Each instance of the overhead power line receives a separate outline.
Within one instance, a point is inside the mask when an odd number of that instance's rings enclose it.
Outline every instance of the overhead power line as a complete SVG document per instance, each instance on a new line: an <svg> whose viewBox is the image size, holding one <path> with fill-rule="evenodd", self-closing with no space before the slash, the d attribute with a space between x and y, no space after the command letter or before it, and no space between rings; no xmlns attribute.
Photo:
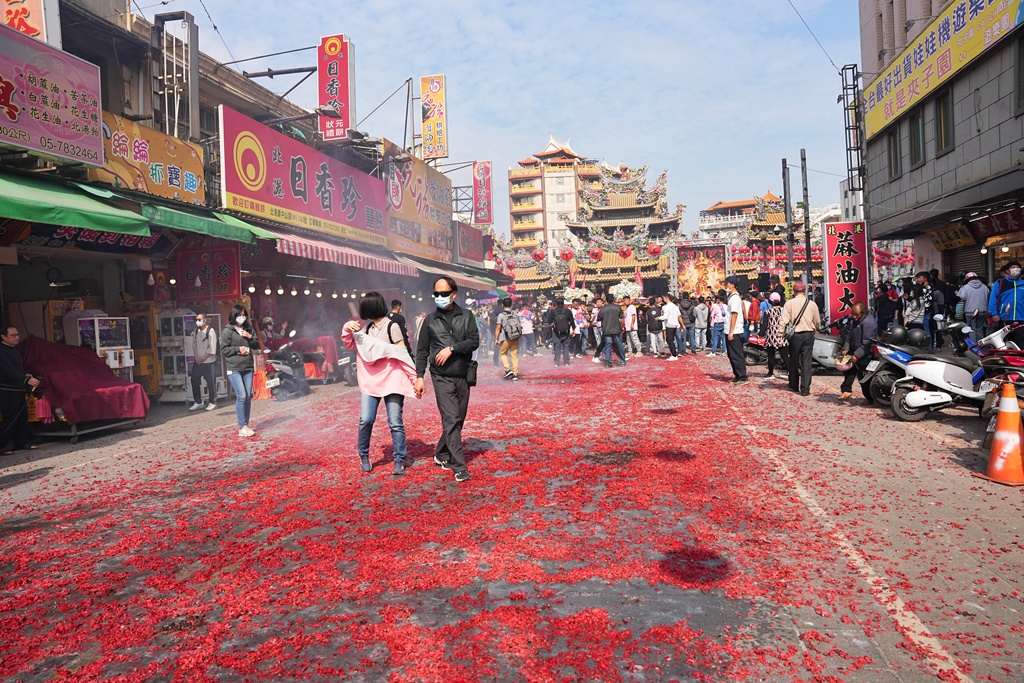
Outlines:
<svg viewBox="0 0 1024 683"><path fill-rule="evenodd" d="M788 3L804 25L828 60L839 74L841 71L829 54L806 21L804 19L791 0L787 0Z"/></svg>
<svg viewBox="0 0 1024 683"><path fill-rule="evenodd" d="M232 60L236 60L224 37L217 26L205 4L205 0L199 0L200 4L204 10L210 22L212 27L217 34Z"/></svg>

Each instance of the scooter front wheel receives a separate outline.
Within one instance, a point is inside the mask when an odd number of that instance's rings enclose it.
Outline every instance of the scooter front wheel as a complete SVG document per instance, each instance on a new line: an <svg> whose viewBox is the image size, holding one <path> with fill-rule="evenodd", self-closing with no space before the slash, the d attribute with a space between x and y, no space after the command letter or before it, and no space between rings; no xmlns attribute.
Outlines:
<svg viewBox="0 0 1024 683"><path fill-rule="evenodd" d="M916 389L901 386L893 389L890 402L890 406L896 417L903 421L912 422L917 422L922 420L927 416L928 410L921 408L913 408L907 405L905 401L906 397Z"/></svg>

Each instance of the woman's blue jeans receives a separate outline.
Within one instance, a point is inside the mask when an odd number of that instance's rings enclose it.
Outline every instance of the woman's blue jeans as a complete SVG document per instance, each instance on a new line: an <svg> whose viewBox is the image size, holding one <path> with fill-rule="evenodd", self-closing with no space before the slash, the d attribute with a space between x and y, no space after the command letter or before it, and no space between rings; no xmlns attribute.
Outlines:
<svg viewBox="0 0 1024 683"><path fill-rule="evenodd" d="M379 404L383 400L386 406L387 418L393 441L393 457L395 462L403 462L407 455L406 438L403 417L404 396L400 394L391 394L384 398L362 394L357 444L358 455L362 458L368 458L371 436Z"/></svg>
<svg viewBox="0 0 1024 683"><path fill-rule="evenodd" d="M724 323L714 323L712 330L712 344L711 351L712 353L725 352L725 335L724 331L725 325Z"/></svg>
<svg viewBox="0 0 1024 683"><path fill-rule="evenodd" d="M236 397L236 413L239 429L249 424L251 409L251 405L253 393L253 371L249 370L244 372L232 371L228 373L227 378L231 385Z"/></svg>

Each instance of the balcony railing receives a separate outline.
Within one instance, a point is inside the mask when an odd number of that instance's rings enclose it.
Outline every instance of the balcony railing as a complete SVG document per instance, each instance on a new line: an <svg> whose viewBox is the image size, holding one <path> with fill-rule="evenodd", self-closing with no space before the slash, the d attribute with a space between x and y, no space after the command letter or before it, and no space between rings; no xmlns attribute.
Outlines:
<svg viewBox="0 0 1024 683"><path fill-rule="evenodd" d="M512 204L512 212L537 212L541 211L540 205L532 202L521 202Z"/></svg>
<svg viewBox="0 0 1024 683"><path fill-rule="evenodd" d="M510 177L535 177L540 176L541 172L539 167L532 167L530 168L526 168L510 169L509 174Z"/></svg>
<svg viewBox="0 0 1024 683"><path fill-rule="evenodd" d="M544 227L540 222L532 221L513 221L512 226L511 226L513 230L534 229L538 229Z"/></svg>
<svg viewBox="0 0 1024 683"><path fill-rule="evenodd" d="M541 190L539 183L518 184L514 183L510 187L510 194L514 195L519 194L539 193Z"/></svg>
<svg viewBox="0 0 1024 683"><path fill-rule="evenodd" d="M579 165L577 171L580 174L596 175L600 173L599 168L595 165Z"/></svg>

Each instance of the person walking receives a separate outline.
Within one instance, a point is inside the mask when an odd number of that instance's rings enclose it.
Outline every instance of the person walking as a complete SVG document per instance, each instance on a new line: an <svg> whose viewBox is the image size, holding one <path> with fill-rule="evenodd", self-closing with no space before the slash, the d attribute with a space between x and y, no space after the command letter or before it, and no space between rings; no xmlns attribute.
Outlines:
<svg viewBox="0 0 1024 683"><path fill-rule="evenodd" d="M415 368L399 323L390 317L381 293L370 291L362 298L359 305L359 317L368 322L364 330L358 321L350 321L343 327L342 342L347 349L356 349L358 382L361 394L361 405L357 436L357 449L361 471L365 473L372 471L369 450L373 427L380 403L384 402L393 445L393 476L404 475L407 451L403 412L405 398L417 396L413 389L416 377Z"/></svg>
<svg viewBox="0 0 1024 683"><path fill-rule="evenodd" d="M963 300L964 321L980 336L984 336L990 290L981 280L975 272L968 272L965 276L965 281L963 285L957 292L957 296Z"/></svg>
<svg viewBox="0 0 1024 683"><path fill-rule="evenodd" d="M788 341L782 333L783 329L781 325L782 305L781 296L776 292L772 292L768 298L769 308L762 316L760 335L765 338L765 345L767 353L767 378L776 378L776 353L781 361L780 372L788 375L789 355Z"/></svg>
<svg viewBox="0 0 1024 683"><path fill-rule="evenodd" d="M391 306L391 310L388 315L389 319L398 325L402 333L405 346L411 359L413 354L412 347L410 343L407 321L402 313L403 305L400 300L395 299L390 302Z"/></svg>
<svg viewBox="0 0 1024 683"><path fill-rule="evenodd" d="M236 413L239 437L251 437L256 434L249 426L253 393L253 377L255 365L254 355L261 349L261 344L252 326L248 310L240 304L235 304L230 311L229 324L221 331L220 347L227 371L227 378L236 396Z"/></svg>
<svg viewBox="0 0 1024 683"><path fill-rule="evenodd" d="M708 327L710 311L704 297L698 297L697 304L694 309L694 319L696 349L702 352L706 349L708 340Z"/></svg>
<svg viewBox="0 0 1024 683"><path fill-rule="evenodd" d="M663 355L666 345L664 334L664 323L661 319L663 312L663 297L657 296L654 301L654 305L647 312L648 321L647 330L649 350L655 357L660 357Z"/></svg>
<svg viewBox="0 0 1024 683"><path fill-rule="evenodd" d="M710 311L712 331L711 351L706 355L712 356L725 354L725 328L727 309L725 303L726 299L724 290L719 292L714 303L711 307Z"/></svg>
<svg viewBox="0 0 1024 683"><path fill-rule="evenodd" d="M617 303L609 301L599 312L603 343L604 362L607 368L612 368L612 353L613 349L618 356L622 367L626 366L626 353L624 349L622 339L624 316L621 299Z"/></svg>
<svg viewBox="0 0 1024 683"><path fill-rule="evenodd" d="M762 301L761 296L755 290L750 293L750 299L746 314L746 322L744 326L744 340L745 344L749 340L750 336L758 331L762 313L762 309L761 305Z"/></svg>
<svg viewBox="0 0 1024 683"><path fill-rule="evenodd" d="M808 396L810 392L812 365L811 351L813 347L814 335L820 324L820 314L816 305L806 294L806 285L801 280L793 283L794 296L784 304L780 323L784 331L787 325L792 324L795 331L789 341L789 387L791 391L798 392L803 396Z"/></svg>
<svg viewBox="0 0 1024 683"><path fill-rule="evenodd" d="M456 482L464 482L470 479L462 443L462 431L469 405L471 381L475 384L476 365L471 356L479 346L479 335L473 314L454 303L458 289L455 280L448 276L443 276L434 282L433 296L436 309L426 317L419 339L416 358L416 377L413 390L419 398L425 391L424 377L429 366L437 406L441 417L443 430L435 451L434 462L443 469L453 471Z"/></svg>
<svg viewBox="0 0 1024 683"><path fill-rule="evenodd" d="M550 327L554 353L554 363L557 368L559 365L570 366L570 341L576 333L576 327L575 316L571 310L565 308L563 299L559 297L556 301L555 307L549 310L547 323Z"/></svg>
<svg viewBox="0 0 1024 683"><path fill-rule="evenodd" d="M16 347L20 341L20 333L15 326L6 326L0 336L0 414L2 418L0 425L0 444L4 455L13 455L15 451L28 449L33 450L38 447L30 444L30 434L28 424L27 392L40 386L40 380L25 372L23 360Z"/></svg>
<svg viewBox="0 0 1024 683"><path fill-rule="evenodd" d="M518 305L517 311L521 321L522 332L521 337L521 347L523 355L535 356L537 353L537 348L534 325L534 311L528 306Z"/></svg>
<svg viewBox="0 0 1024 683"><path fill-rule="evenodd" d="M669 350L669 361L677 361L679 353L677 346L681 315L680 310L674 297L671 294L667 296L667 300L662 309L661 319L665 327L665 335Z"/></svg>
<svg viewBox="0 0 1024 683"><path fill-rule="evenodd" d="M507 297L502 300L503 309L498 315L496 320L495 335L496 344L501 363L504 369L503 380L519 381L519 351L522 332L521 318L512 309L512 299Z"/></svg>
<svg viewBox="0 0 1024 683"><path fill-rule="evenodd" d="M726 334L726 349L734 376L731 383L735 385L742 385L748 382L744 352L744 332L746 325L743 299L737 289L737 280L733 275L724 279L728 296L727 302L728 310L725 326Z"/></svg>
<svg viewBox="0 0 1024 683"><path fill-rule="evenodd" d="M840 388L839 400L846 400L852 397L853 380L862 378L874 355L873 346L878 336L878 324L876 316L869 311L867 305L862 302L855 302L852 308L851 315L852 322L845 332L846 339L842 353L852 355L854 361L852 367L844 372L844 378ZM861 382L861 390L864 398L869 404L873 403L868 385Z"/></svg>
<svg viewBox="0 0 1024 683"><path fill-rule="evenodd" d="M216 398L215 369L218 351L217 334L209 324L209 318L204 314L199 312L196 316L196 328L192 337L192 354L194 359L191 370L191 384L193 405L188 410L197 411L204 407L201 381L206 380L209 400L205 406L206 411L216 410Z"/></svg>
<svg viewBox="0 0 1024 683"><path fill-rule="evenodd" d="M628 357L638 358L642 356L642 348L640 343L638 322L638 315L637 308L634 302L627 295L623 302L625 306L624 314L625 326L625 346Z"/></svg>
<svg viewBox="0 0 1024 683"><path fill-rule="evenodd" d="M1017 261L1010 261L1002 270L1004 276L993 284L989 298L988 310L993 324L1002 327L1007 323L1020 321L1024 320L1024 282L1021 264ZM1024 348L1024 330L1018 330L1011 333L1008 338L1016 343L1019 347Z"/></svg>
<svg viewBox="0 0 1024 683"><path fill-rule="evenodd" d="M679 304L680 316L679 341L676 343L681 356L685 354L688 345L692 355L696 355L696 334L695 323L696 317L695 306L690 298L690 294L684 291L681 295Z"/></svg>

